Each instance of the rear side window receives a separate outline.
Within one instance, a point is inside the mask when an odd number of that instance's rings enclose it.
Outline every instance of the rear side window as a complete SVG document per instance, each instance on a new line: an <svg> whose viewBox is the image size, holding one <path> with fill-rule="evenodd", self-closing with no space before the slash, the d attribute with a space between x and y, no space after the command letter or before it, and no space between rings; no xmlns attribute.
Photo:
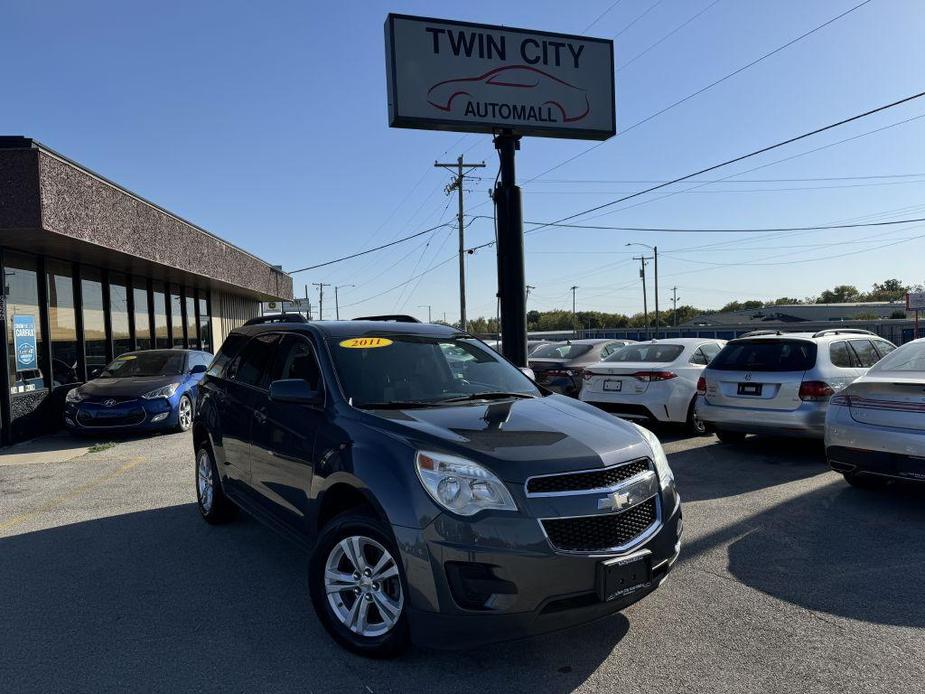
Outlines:
<svg viewBox="0 0 925 694"><path fill-rule="evenodd" d="M264 388L268 386L270 375L270 368L279 336L273 334L269 335L260 335L252 339L243 349L237 358L232 362L227 372L228 377L239 383Z"/></svg>
<svg viewBox="0 0 925 694"><path fill-rule="evenodd" d="M870 340L866 339L859 339L855 340L851 340L850 344L858 360L859 366L865 368L871 367L880 359L880 355L876 350Z"/></svg>
<svg viewBox="0 0 925 694"><path fill-rule="evenodd" d="M708 360L706 356L702 350L702 348L698 348L691 357L689 361L691 364L702 365L708 365Z"/></svg>
<svg viewBox="0 0 925 694"><path fill-rule="evenodd" d="M896 346L886 340L880 339L874 339L873 342L876 348L880 354L881 358L885 356L896 349Z"/></svg>
<svg viewBox="0 0 925 694"><path fill-rule="evenodd" d="M721 348L718 344L714 343L708 343L701 345L700 349L705 356L708 364L712 361L721 350Z"/></svg>
<svg viewBox="0 0 925 694"><path fill-rule="evenodd" d="M229 362L237 355L241 348L247 341L247 337L239 333L230 333L224 341L218 353L212 361L207 374L220 377L224 375L225 369Z"/></svg>
<svg viewBox="0 0 925 694"><path fill-rule="evenodd" d="M854 356L853 352L844 341L830 343L830 359L833 365L840 368L857 368L859 365L857 360Z"/></svg>
<svg viewBox="0 0 925 694"><path fill-rule="evenodd" d="M713 360L709 366L713 369L732 371L748 371L771 372L804 371L813 368L816 362L817 346L814 342L794 340L747 340L727 344Z"/></svg>

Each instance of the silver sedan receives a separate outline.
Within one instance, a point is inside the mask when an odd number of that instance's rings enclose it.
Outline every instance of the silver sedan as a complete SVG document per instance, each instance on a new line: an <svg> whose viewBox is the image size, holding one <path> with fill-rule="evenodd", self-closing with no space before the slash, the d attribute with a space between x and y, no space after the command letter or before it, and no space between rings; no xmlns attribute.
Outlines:
<svg viewBox="0 0 925 694"><path fill-rule="evenodd" d="M888 478L893 478L925 482L925 337L906 344L887 355L865 374L832 398L826 416L825 439L827 460L834 470L843 474L847 481L856 486L872 486Z"/></svg>

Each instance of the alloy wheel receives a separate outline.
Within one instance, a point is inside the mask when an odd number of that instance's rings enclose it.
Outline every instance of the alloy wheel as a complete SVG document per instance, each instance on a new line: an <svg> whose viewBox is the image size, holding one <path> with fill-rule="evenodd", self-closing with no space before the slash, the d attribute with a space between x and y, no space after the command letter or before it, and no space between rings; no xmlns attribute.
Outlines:
<svg viewBox="0 0 925 694"><path fill-rule="evenodd" d="M199 456L197 463L197 487L199 495L199 502L203 510L207 515L211 510L214 497L214 479L213 481L211 458L205 450L201 450Z"/></svg>
<svg viewBox="0 0 925 694"><path fill-rule="evenodd" d="M180 399L178 413L180 428L184 431L189 429L192 423L192 408L191 401L185 396Z"/></svg>
<svg viewBox="0 0 925 694"><path fill-rule="evenodd" d="M352 632L365 637L377 637L389 632L398 622L402 612L404 599L397 563L388 550L378 542L365 536L351 536L343 539L332 548L326 561L324 573L324 584L329 606L338 620Z"/></svg>

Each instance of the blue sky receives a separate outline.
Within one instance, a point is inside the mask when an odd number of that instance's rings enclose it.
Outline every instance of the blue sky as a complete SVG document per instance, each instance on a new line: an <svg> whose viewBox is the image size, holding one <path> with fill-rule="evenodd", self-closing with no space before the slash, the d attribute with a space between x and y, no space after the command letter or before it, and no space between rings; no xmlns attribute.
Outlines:
<svg viewBox="0 0 925 694"><path fill-rule="evenodd" d="M196 2L81 2L4 3L0 53L6 79L0 133L30 136L273 263L292 269L339 257L452 219L457 201L442 192L450 177L432 163L464 156L489 164L469 186L468 206L473 215L491 215L488 191L498 162L488 136L391 129L387 125L382 22L390 11L582 34L613 2L526 2ZM925 7L917 0L876 0L721 84L524 186L525 220L556 219L760 147L920 91L925 87ZM675 284L682 303L715 308L734 298L803 297L843 282L864 288L889 276L922 283L925 224L779 235L680 234L550 229L526 237L527 282L536 286L529 308L571 307L570 285L578 284L578 309L641 311L641 288L627 241L659 245L663 306ZM672 227L770 227L826 224L840 221L925 217L925 117L813 152L809 151L925 114L924 99L716 172L704 179L733 178L665 197L659 192L579 219L590 224ZM586 32L616 39L617 133L857 4L861 0L620 0ZM453 257L456 231L446 228L380 253L294 276L298 294L308 282L358 285L340 290L342 316L398 311L458 318L457 277ZM518 176L525 181L589 147L589 142L529 138L518 155ZM469 316L495 314L495 254L491 246L469 257ZM468 246L492 239L491 220L475 219L467 230ZM705 8L704 13L651 49L652 45Z"/></svg>

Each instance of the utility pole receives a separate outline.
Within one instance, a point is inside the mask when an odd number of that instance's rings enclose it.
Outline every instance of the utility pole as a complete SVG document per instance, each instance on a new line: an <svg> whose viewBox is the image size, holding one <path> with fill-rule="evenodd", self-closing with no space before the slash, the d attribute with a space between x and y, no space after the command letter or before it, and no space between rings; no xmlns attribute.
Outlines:
<svg viewBox="0 0 925 694"><path fill-rule="evenodd" d="M654 264L655 299L655 338L659 340L660 334L659 303L659 292L658 269L658 253L657 246L653 246Z"/></svg>
<svg viewBox="0 0 925 694"><path fill-rule="evenodd" d="M673 295L672 299L673 305L673 321L674 327L677 327L677 303L678 299L677 292L677 288L675 285L672 289Z"/></svg>
<svg viewBox="0 0 925 694"><path fill-rule="evenodd" d="M428 310L428 323L432 323L431 310L431 305L418 305L418 308L422 308L426 307Z"/></svg>
<svg viewBox="0 0 925 694"><path fill-rule="evenodd" d="M335 293L335 301L336 319L340 321L339 312L339 306L338 291L340 288L351 287L355 287L355 284L347 284L343 285L339 285L334 287Z"/></svg>
<svg viewBox="0 0 925 694"><path fill-rule="evenodd" d="M579 287L575 285L569 288L573 295L573 304L572 311L574 317L576 313L576 291Z"/></svg>
<svg viewBox="0 0 925 694"><path fill-rule="evenodd" d="M648 258L644 256L634 257L633 260L638 260L641 262L640 275L642 281L644 314L644 321L647 340L650 335L648 320L647 305L646 279L645 278L645 268Z"/></svg>
<svg viewBox="0 0 925 694"><path fill-rule="evenodd" d="M304 291L305 299L307 306L307 313L306 317L310 322L312 319L311 308L311 304L309 296L308 284L304 284Z"/></svg>
<svg viewBox="0 0 925 694"><path fill-rule="evenodd" d="M435 162L434 167L449 169L456 168L457 172L455 179L445 190L448 195L455 189L458 193L459 278L460 292L460 322L461 330L465 332L467 323L466 310L465 259L464 228L464 182L465 176L464 167L477 168L484 168L486 163L465 163L461 154L455 164Z"/></svg>
<svg viewBox="0 0 925 694"><path fill-rule="evenodd" d="M313 286L317 286L319 290L319 320L323 320L323 291L324 287L328 287L333 286L329 283L320 283L313 283L312 282Z"/></svg>

